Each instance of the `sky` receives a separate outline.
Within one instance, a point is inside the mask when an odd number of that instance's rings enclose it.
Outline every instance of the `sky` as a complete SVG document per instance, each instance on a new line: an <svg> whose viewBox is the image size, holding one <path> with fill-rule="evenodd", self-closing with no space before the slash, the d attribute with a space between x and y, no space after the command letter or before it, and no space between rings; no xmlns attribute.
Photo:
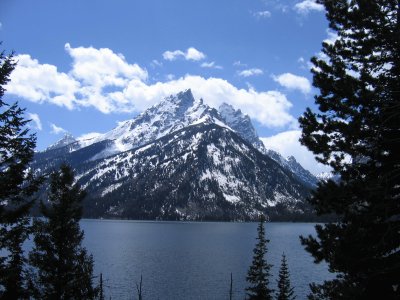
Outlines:
<svg viewBox="0 0 400 300"><path fill-rule="evenodd" d="M316 162L312 154L298 142L301 132L297 120L308 106L315 110L314 97L318 92L312 85L310 57L320 55L322 41L331 41L335 36L328 28L324 8L312 0L205 0L199 1L177 0L0 0L0 48L8 53L14 51L18 63L6 88L5 100L11 102L17 101L31 120L31 131L37 133L37 150L43 150L68 132L76 137L97 132L104 133L117 126L118 122L130 119L167 96L191 88L195 98L203 98L204 102L216 108L225 101L250 116L259 135L268 148L279 151L283 156L293 155L307 169L316 174L328 169Z"/></svg>

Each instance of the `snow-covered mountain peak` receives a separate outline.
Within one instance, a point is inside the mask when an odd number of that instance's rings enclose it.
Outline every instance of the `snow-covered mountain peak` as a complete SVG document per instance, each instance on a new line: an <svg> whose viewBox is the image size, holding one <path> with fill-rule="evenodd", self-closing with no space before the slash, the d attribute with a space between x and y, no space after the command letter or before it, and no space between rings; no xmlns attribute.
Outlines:
<svg viewBox="0 0 400 300"><path fill-rule="evenodd" d="M104 151L103 155L104 157L131 149L139 147L185 127L202 123L207 124L215 123L220 126L230 128L223 121L217 110L214 109L203 103L203 99L195 100L190 89L174 95L168 96L133 119L122 122L114 129L91 140L90 143L94 143L108 140L113 142L113 146ZM89 144L82 145L86 146Z"/></svg>
<svg viewBox="0 0 400 300"><path fill-rule="evenodd" d="M224 118L232 120L241 119L250 119L248 115L243 114L241 110L239 109L236 110L233 106L224 102L224 103L220 105L219 110L219 111L224 117Z"/></svg>
<svg viewBox="0 0 400 300"><path fill-rule="evenodd" d="M102 215L156 218L179 218L200 219L207 217L227 219L248 218L258 215L259 210L273 214L280 213L282 208L286 207L289 214L303 209L303 200L308 194L308 189L316 179L292 158L285 159L278 153L266 150L259 138L249 117L228 104L223 104L218 110L207 105L200 99L194 99L191 89L165 98L161 101L130 120L121 122L113 129L103 134L91 133L76 139L68 135L52 146L55 151L46 151L36 154L35 168L44 171L64 161L71 163L76 171L78 181L92 197L92 212L98 212ZM279 211L275 210L279 203Z"/></svg>
<svg viewBox="0 0 400 300"><path fill-rule="evenodd" d="M76 142L77 141L72 134L68 133L65 133L63 137L55 143L54 144L49 146L46 150L52 150L66 146Z"/></svg>
<svg viewBox="0 0 400 300"><path fill-rule="evenodd" d="M185 128L200 125L207 125L214 124L232 131L251 144L260 152L268 156L274 160L280 165L294 174L298 178L312 186L316 185L317 179L307 171L292 157L286 159L276 152L267 150L259 138L249 116L245 114L239 109L236 110L233 106L225 103L220 106L218 110L205 104L202 99L194 99L192 92L188 89L175 95L168 96L159 102L132 119L119 123L117 127L103 134L98 134L84 135L84 138L76 139L68 134L54 145L49 147L48 150L59 148L69 145L67 151L72 152L88 147L92 149L102 149L91 156L88 160L94 160L104 158L146 145Z"/></svg>
<svg viewBox="0 0 400 300"><path fill-rule="evenodd" d="M178 94L167 97L166 99L180 104L180 105L189 107L189 106L193 105L194 101L195 101L194 97L191 91L191 89L187 89L187 90L178 93Z"/></svg>
<svg viewBox="0 0 400 300"><path fill-rule="evenodd" d="M252 124L250 117L247 115L242 113L240 109L237 110L232 106L224 102L219 108L219 112L224 122L234 130L241 136L252 144L256 148L260 151L264 153L265 152L265 148L263 144L260 140L255 129Z"/></svg>
<svg viewBox="0 0 400 300"><path fill-rule="evenodd" d="M302 167L297 161L294 156L289 156L285 159L282 155L275 151L271 149L267 149L265 152L268 156L277 162L282 166L293 173L294 174L302 181L308 185L312 187L314 187L317 185L318 179L312 174L307 170Z"/></svg>

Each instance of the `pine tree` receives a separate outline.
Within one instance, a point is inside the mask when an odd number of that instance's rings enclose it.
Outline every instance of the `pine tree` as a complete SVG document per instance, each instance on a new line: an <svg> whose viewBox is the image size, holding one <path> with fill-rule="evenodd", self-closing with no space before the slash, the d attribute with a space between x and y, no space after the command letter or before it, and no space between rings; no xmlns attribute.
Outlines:
<svg viewBox="0 0 400 300"><path fill-rule="evenodd" d="M319 214L337 214L339 222L316 226L317 237L302 237L302 242L314 257L316 262L327 261L330 271L338 273L336 278L321 285L311 284L312 293L309 299L384 299L400 299L400 164L400 46L400 9L398 0L319 0L325 7L330 29L338 35L336 41L323 43L323 56L313 58L313 84L321 92L314 98L320 111L315 113L308 109L299 120L302 130L301 142L313 151L319 161L332 167L334 173L340 175L340 182L329 181L321 184L311 197L311 202Z"/></svg>
<svg viewBox="0 0 400 300"><path fill-rule="evenodd" d="M98 300L105 300L104 292L103 281L103 277L101 272L100 274L100 278L98 292Z"/></svg>
<svg viewBox="0 0 400 300"><path fill-rule="evenodd" d="M291 285L290 280L290 274L288 268L285 254L283 252L282 256L281 265L279 273L279 278L277 282L278 284L278 291L276 295L277 299L278 300L292 300L296 298L294 295L294 289Z"/></svg>
<svg viewBox="0 0 400 300"><path fill-rule="evenodd" d="M257 229L258 235L257 239L258 241L253 251L254 254L252 264L249 268L247 278L246 278L250 285L246 288L247 294L249 300L268 300L272 299L273 290L268 287L269 283L270 271L272 265L268 264L265 258L267 251L267 243L270 241L265 238L265 230L264 226L265 218L262 216L258 225Z"/></svg>
<svg viewBox="0 0 400 300"><path fill-rule="evenodd" d="M82 201L86 194L74 181L74 174L68 165L62 165L59 170L52 173L50 177L50 187L48 195L48 204L41 202L41 209L44 219L36 219L33 224L34 238L34 247L30 253L29 257L31 265L38 271L34 280L35 290L35 297L39 299L94 299L98 291L93 286L93 259L82 245L84 234L79 225L82 215Z"/></svg>
<svg viewBox="0 0 400 300"><path fill-rule="evenodd" d="M140 281L140 283L138 284L136 283L137 294L138 300L143 300L143 296L142 285L143 279L141 274Z"/></svg>
<svg viewBox="0 0 400 300"><path fill-rule="evenodd" d="M229 295L229 299L232 300L233 298L233 281L232 272L230 275L230 286Z"/></svg>
<svg viewBox="0 0 400 300"><path fill-rule="evenodd" d="M19 107L17 103L10 105L3 101L5 86L10 81L10 75L16 65L12 54L7 56L1 51L0 56L0 254L0 299L23 299L28 297L27 285L26 260L23 252L22 245L29 235L30 222L28 217L29 211L34 201L32 197L39 187L40 179L35 179L32 173L26 171L33 158L36 141L35 134L29 134L27 127L29 120L24 119L24 110Z"/></svg>

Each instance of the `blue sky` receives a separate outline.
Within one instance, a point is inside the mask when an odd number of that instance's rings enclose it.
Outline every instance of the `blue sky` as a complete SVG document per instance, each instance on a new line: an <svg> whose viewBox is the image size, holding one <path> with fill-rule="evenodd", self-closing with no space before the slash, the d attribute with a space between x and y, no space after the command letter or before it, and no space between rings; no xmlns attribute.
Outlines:
<svg viewBox="0 0 400 300"><path fill-rule="evenodd" d="M279 151L284 155L293 155L307 168L316 173L326 169L316 164L311 155L297 142L300 132L296 121L308 105L314 107L313 95L318 91L311 87L310 58L320 52L322 41L335 37L328 30L323 8L312 0L208 0L198 1L176 0L84 0L55 1L51 0L0 0L0 39L3 50L15 50L19 63L7 88L6 100L18 101L32 119L32 131L37 132L39 151L58 140L66 130L77 137L92 132L105 132L116 126L117 122L131 118L168 95L191 87L196 98L203 97L205 102L215 107L226 101L250 115L260 136L269 147Z"/></svg>

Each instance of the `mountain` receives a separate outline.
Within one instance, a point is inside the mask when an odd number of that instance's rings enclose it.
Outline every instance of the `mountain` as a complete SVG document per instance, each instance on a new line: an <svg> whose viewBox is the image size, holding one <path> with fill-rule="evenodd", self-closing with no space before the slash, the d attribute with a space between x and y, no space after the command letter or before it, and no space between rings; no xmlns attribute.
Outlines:
<svg viewBox="0 0 400 300"><path fill-rule="evenodd" d="M219 112L224 122L239 134L243 138L252 144L255 148L264 153L265 149L264 145L258 136L255 129L252 124L249 116L242 113L241 110L235 110L233 106L228 104L224 103L219 107Z"/></svg>
<svg viewBox="0 0 400 300"><path fill-rule="evenodd" d="M292 155L287 158L285 158L276 151L270 149L266 149L265 154L267 155L278 163L283 167L288 170L295 175L298 179L311 188L315 188L317 186L319 179L310 172L302 167L296 160Z"/></svg>
<svg viewBox="0 0 400 300"><path fill-rule="evenodd" d="M256 219L259 213L265 213L272 219L290 219L301 218L312 212L304 200L310 194L310 187L302 181L288 168L284 167L266 154L248 117L226 105L218 111L204 104L202 100L195 100L190 90L168 97L131 120L121 123L113 130L88 140L76 140L70 139L71 143L58 143L37 154L31 167L39 172L48 172L63 162L70 163L75 170L77 181L85 188L88 193L84 209L86 217L100 217L146 219L215 220L245 220Z"/></svg>
<svg viewBox="0 0 400 300"><path fill-rule="evenodd" d="M51 150L64 147L65 146L72 144L77 142L77 141L70 133L66 133L63 137L63 138L59 140L54 144L48 147L46 150Z"/></svg>
<svg viewBox="0 0 400 300"><path fill-rule="evenodd" d="M253 126L249 116L244 114L239 110L235 110L234 107L228 104L224 103L219 108L220 115L225 123L243 138L252 144L257 149L261 152L267 155L274 160L284 168L291 172L291 173L305 184L312 188L316 187L318 182L318 178L302 167L293 156L286 158L282 157L278 152L268 149L266 149L263 143L259 138L254 127Z"/></svg>

